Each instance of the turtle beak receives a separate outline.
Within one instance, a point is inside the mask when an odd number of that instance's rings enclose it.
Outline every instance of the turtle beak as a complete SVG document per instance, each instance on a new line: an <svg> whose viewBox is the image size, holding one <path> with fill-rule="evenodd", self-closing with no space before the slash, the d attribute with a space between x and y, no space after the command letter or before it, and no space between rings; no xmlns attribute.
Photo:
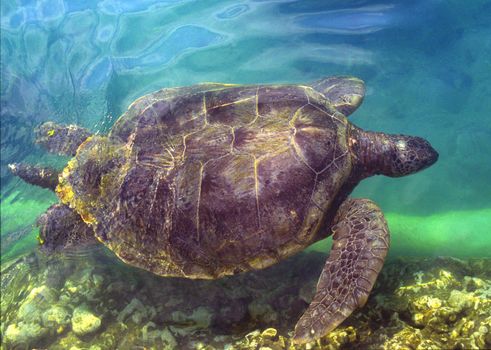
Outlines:
<svg viewBox="0 0 491 350"><path fill-rule="evenodd" d="M433 148L429 142L422 138L410 136L398 135L398 139L393 142L394 145L391 164L392 170L392 176L402 176L412 174L424 169L434 164L438 160L439 156L438 152Z"/></svg>
<svg viewBox="0 0 491 350"><path fill-rule="evenodd" d="M439 157L439 153L432 147L430 143L425 140L423 140L427 145L425 157L425 166L421 169L426 168L432 165L437 161Z"/></svg>

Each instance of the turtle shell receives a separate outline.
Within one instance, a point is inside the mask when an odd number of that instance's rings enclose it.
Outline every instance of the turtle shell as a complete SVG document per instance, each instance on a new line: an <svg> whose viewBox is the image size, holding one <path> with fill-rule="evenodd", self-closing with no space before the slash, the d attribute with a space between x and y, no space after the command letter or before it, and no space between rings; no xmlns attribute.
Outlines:
<svg viewBox="0 0 491 350"><path fill-rule="evenodd" d="M117 254L122 260L161 275L197 278L213 278L248 270L266 267L302 249L328 233L319 234L331 206L351 170L351 162L347 145L347 119L331 106L324 96L307 86L234 86L219 84L206 84L187 88L165 89L145 96L135 101L117 122L108 136L94 136L81 145L76 156L64 171L58 191L63 202L68 203L93 227L97 238Z"/></svg>

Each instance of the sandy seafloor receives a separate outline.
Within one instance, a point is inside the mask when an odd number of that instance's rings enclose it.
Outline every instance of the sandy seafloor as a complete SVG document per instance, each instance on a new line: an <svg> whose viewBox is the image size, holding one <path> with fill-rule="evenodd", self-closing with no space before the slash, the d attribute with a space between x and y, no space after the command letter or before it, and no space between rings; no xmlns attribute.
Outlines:
<svg viewBox="0 0 491 350"><path fill-rule="evenodd" d="M249 84L264 83L304 83L335 74L355 75L366 81L367 93L364 103L349 119L365 129L422 136L430 141L440 154L439 162L426 171L400 179L377 177L362 182L353 195L373 199L385 211L392 235L389 258L365 307L348 318L338 329L320 341L303 348L394 349L491 348L491 262L491 188L489 181L491 170L491 4L488 0L462 1L308 1L283 0L268 1L121 1L3 0L1 5L1 109L0 195L1 233L1 345L3 349L117 349L174 348L289 349L292 328L306 307L330 247L330 240L319 243L311 250L270 269L211 282L164 279L124 265L103 249L49 259L37 254L35 218L57 200L54 193L25 184L9 175L7 163L23 161L63 168L68 158L48 155L33 143L34 127L45 120L78 124L103 134L134 99L153 90L208 81Z"/></svg>

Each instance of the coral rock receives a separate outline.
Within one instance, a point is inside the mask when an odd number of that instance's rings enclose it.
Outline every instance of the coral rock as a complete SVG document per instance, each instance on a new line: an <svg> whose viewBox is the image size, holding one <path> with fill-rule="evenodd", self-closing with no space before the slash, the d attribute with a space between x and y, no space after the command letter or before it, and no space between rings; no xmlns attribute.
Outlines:
<svg viewBox="0 0 491 350"><path fill-rule="evenodd" d="M11 345L14 347L22 345L22 346L35 345L41 338L47 334L47 330L43 328L38 324L34 323L26 323L20 322L17 324L12 324L8 326L6 330L4 335L4 339L6 343Z"/></svg>
<svg viewBox="0 0 491 350"><path fill-rule="evenodd" d="M97 331L101 325L101 319L83 307L78 307L73 311L72 322L72 329L76 335L85 335Z"/></svg>

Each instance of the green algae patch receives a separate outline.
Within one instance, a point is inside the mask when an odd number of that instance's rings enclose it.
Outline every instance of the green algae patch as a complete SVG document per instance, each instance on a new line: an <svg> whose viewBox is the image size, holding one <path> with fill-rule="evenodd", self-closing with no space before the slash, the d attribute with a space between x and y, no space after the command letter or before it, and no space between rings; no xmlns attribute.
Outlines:
<svg viewBox="0 0 491 350"><path fill-rule="evenodd" d="M389 254L402 255L415 255L424 256L447 255L458 257L490 257L489 247L491 243L490 233L491 229L491 208L467 211L455 211L436 214L428 216L407 216L395 213L387 213L387 219L391 233L392 246Z"/></svg>
<svg viewBox="0 0 491 350"><path fill-rule="evenodd" d="M396 256L437 256L441 255L459 257L489 257L490 253L488 248L491 244L491 238L489 234L491 230L491 208L468 211L453 211L424 216L415 216L396 213L387 213L386 217L391 234L391 246L389 250L389 255ZM312 245L308 250L312 250L326 253L330 252L332 237Z"/></svg>

